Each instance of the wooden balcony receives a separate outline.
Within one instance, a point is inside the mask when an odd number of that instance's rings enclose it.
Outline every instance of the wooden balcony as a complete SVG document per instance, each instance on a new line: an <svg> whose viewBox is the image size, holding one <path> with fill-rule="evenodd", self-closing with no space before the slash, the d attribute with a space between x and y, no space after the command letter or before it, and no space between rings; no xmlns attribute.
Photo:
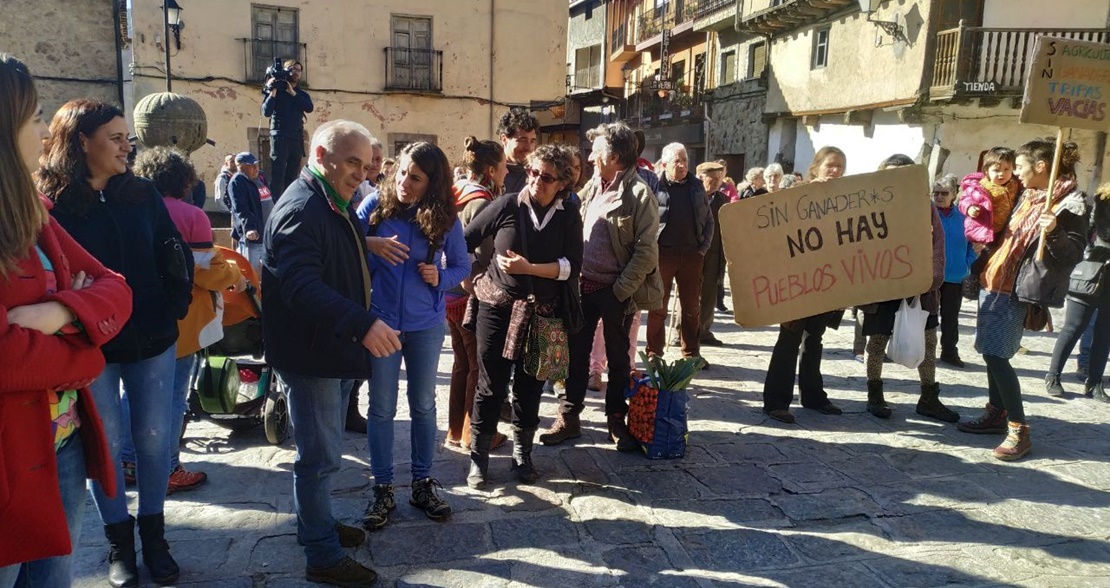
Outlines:
<svg viewBox="0 0 1110 588"><path fill-rule="evenodd" d="M610 61L620 63L627 62L637 55L636 48L629 34L629 24L627 21L619 23L611 32L611 48Z"/></svg>
<svg viewBox="0 0 1110 588"><path fill-rule="evenodd" d="M931 100L945 100L964 97L1005 97L1022 96L1036 36L1050 36L1104 43L1110 42L1110 29L1067 29L999 28L961 27L938 32L930 95Z"/></svg>

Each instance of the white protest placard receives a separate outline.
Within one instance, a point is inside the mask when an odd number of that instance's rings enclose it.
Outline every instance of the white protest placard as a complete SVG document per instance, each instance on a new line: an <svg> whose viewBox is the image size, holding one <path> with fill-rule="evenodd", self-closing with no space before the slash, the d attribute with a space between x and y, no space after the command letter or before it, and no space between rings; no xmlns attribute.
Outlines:
<svg viewBox="0 0 1110 588"><path fill-rule="evenodd" d="M1110 99L1110 44L1098 43L1046 36L1036 37L1030 69L1027 73L1020 122L1040 124L1066 128L1106 131L1110 128L1110 109L1107 104Z"/></svg>
<svg viewBox="0 0 1110 588"><path fill-rule="evenodd" d="M924 165L897 168L824 182L815 182L723 206L719 216L737 324L745 326L770 325L842 308L923 294L931 286L933 273L930 190Z"/></svg>

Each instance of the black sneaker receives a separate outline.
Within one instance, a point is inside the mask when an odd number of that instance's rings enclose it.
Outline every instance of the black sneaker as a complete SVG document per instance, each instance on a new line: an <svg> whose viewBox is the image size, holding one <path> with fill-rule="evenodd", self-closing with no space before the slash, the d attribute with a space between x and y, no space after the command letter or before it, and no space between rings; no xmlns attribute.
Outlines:
<svg viewBox="0 0 1110 588"><path fill-rule="evenodd" d="M393 492L393 484L378 484L373 487L374 499L367 507L362 522L363 528L371 531L380 529L387 524L390 511L396 508Z"/></svg>
<svg viewBox="0 0 1110 588"><path fill-rule="evenodd" d="M412 482L412 495L410 499L410 504L422 510L428 518L435 520L443 520L451 515L451 507L437 495L436 488L442 489L442 485L436 480L430 477Z"/></svg>
<svg viewBox="0 0 1110 588"><path fill-rule="evenodd" d="M373 586L377 580L377 574L372 570L364 566L352 558L346 557L338 563L330 567L320 568L306 567L305 577L308 582L328 584L345 588L364 588Z"/></svg>

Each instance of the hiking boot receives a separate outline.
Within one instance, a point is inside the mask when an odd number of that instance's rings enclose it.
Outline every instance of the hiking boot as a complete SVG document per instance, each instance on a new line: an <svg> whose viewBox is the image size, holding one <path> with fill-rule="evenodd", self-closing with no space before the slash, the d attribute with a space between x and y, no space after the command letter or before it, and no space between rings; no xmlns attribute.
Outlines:
<svg viewBox="0 0 1110 588"><path fill-rule="evenodd" d="M1104 384L1100 381L1094 385L1086 388L1085 396L1104 403L1110 403L1110 398L1105 391Z"/></svg>
<svg viewBox="0 0 1110 588"><path fill-rule="evenodd" d="M173 494L174 492L192 490L207 482L207 473L197 471L192 473L179 464L170 475L167 490L167 495Z"/></svg>
<svg viewBox="0 0 1110 588"><path fill-rule="evenodd" d="M1010 422L1008 425L1008 431L1007 436L1004 440L993 452L993 456L999 460L1008 461L1018 460L1028 454L1031 450L1031 442L1028 425L1020 423Z"/></svg>
<svg viewBox="0 0 1110 588"><path fill-rule="evenodd" d="M393 493L394 489L392 484L377 484L373 487L374 499L366 508L361 524L364 529L372 531L377 530L383 527L387 524L389 516L389 512L396 508L396 505Z"/></svg>
<svg viewBox="0 0 1110 588"><path fill-rule="evenodd" d="M602 376L600 372L591 372L588 378L587 389L594 391L600 391L603 389L603 385Z"/></svg>
<svg viewBox="0 0 1110 588"><path fill-rule="evenodd" d="M527 484L535 483L539 477L532 461L531 455L534 443L535 429L521 429L514 427L513 432L513 445L512 470L516 472L517 477L520 482Z"/></svg>
<svg viewBox="0 0 1110 588"><path fill-rule="evenodd" d="M338 563L330 567L320 568L306 567L305 577L308 582L328 584L345 588L363 588L373 586L377 580L377 574L350 557L346 557Z"/></svg>
<svg viewBox="0 0 1110 588"><path fill-rule="evenodd" d="M964 368L966 364L960 357L957 351L952 351L950 352L942 352L938 359L943 362L957 368Z"/></svg>
<svg viewBox="0 0 1110 588"><path fill-rule="evenodd" d="M578 414L571 413L565 414L560 413L551 427L544 433L540 435L539 439L542 444L550 446L557 445L568 440L581 437L581 431L580 418Z"/></svg>
<svg viewBox="0 0 1110 588"><path fill-rule="evenodd" d="M130 517L126 521L104 526L104 533L109 543L110 549L108 556L108 583L114 588L129 588L139 586L135 546L134 531L135 519Z"/></svg>
<svg viewBox="0 0 1110 588"><path fill-rule="evenodd" d="M1045 376L1046 392L1048 396L1055 397L1065 397L1065 391L1062 385L1058 374L1049 374Z"/></svg>
<svg viewBox="0 0 1110 588"><path fill-rule="evenodd" d="M607 416L607 422L610 439L616 443L617 450L621 452L629 452L636 451L640 446L633 437L627 427L625 420L625 414L613 414Z"/></svg>
<svg viewBox="0 0 1110 588"><path fill-rule="evenodd" d="M154 515L147 515L139 516L137 520L142 547L143 561L153 580L159 584L171 584L179 577L180 571L179 566L170 554L169 545L164 538L164 516L161 512Z"/></svg>
<svg viewBox="0 0 1110 588"><path fill-rule="evenodd" d="M442 489L442 485L435 479L429 477L414 481L411 486L412 494L410 500L410 504L422 510L429 519L436 520L443 520L451 515L451 508L447 503L438 497L436 487Z"/></svg>
<svg viewBox="0 0 1110 588"><path fill-rule="evenodd" d="M365 532L359 528L336 522L335 529L338 535L340 545L344 548L355 548L361 545L365 540ZM298 536L297 541L298 545L305 545Z"/></svg>
<svg viewBox="0 0 1110 588"><path fill-rule="evenodd" d="M940 387L938 383L928 384L921 384L921 395L917 404L916 413L923 416L950 423L957 423L959 420L959 414L947 408L939 399L939 395Z"/></svg>
<svg viewBox="0 0 1110 588"><path fill-rule="evenodd" d="M136 466L135 462L124 461L120 463L124 474L125 485L132 486L136 484Z"/></svg>
<svg viewBox="0 0 1110 588"><path fill-rule="evenodd" d="M968 433L977 434L996 434L1006 432L1006 427L1007 411L994 406L988 402L985 407L983 414L973 420L967 421L960 421L957 425L958 430Z"/></svg>
<svg viewBox="0 0 1110 588"><path fill-rule="evenodd" d="M885 419L890 418L892 411L885 401L884 394L883 380L868 380L867 383L868 392L867 409L870 414L876 417Z"/></svg>
<svg viewBox="0 0 1110 588"><path fill-rule="evenodd" d="M493 435L480 435L472 433L472 442L470 450L471 465L467 478L467 484L469 488L479 490L485 490L488 474L489 454L493 440Z"/></svg>
<svg viewBox="0 0 1110 588"><path fill-rule="evenodd" d="M795 416L787 409L779 409L773 410L763 409L764 413L773 419L782 423L791 424L795 423Z"/></svg>

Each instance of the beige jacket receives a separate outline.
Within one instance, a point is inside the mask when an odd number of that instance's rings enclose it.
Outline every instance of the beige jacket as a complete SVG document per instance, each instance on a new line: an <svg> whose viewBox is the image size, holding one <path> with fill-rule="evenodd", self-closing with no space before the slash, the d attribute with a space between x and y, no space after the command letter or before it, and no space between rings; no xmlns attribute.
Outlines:
<svg viewBox="0 0 1110 588"><path fill-rule="evenodd" d="M656 238L659 230L659 210L658 201L648 185L636 174L636 169L632 166L614 180L620 183L620 205L605 214L616 259L624 269L612 288L617 300L627 301L630 311L661 309L664 302L662 281L658 271L658 246ZM600 180L595 176L581 193L584 212L594 198L601 194Z"/></svg>

